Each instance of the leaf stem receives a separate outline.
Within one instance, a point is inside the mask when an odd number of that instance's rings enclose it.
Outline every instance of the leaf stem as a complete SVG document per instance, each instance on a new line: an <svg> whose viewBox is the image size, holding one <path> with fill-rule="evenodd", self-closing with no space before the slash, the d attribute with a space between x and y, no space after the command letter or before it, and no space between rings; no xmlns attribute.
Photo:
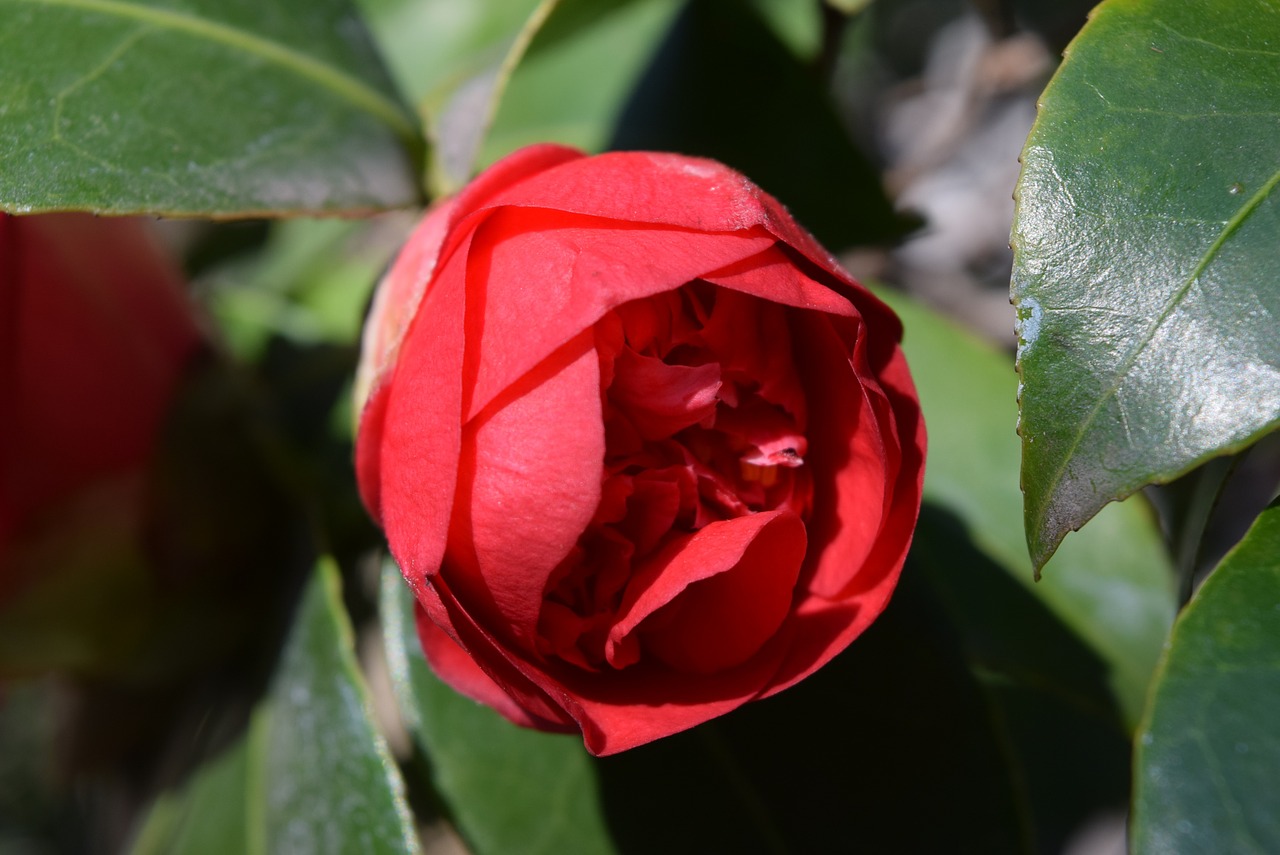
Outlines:
<svg viewBox="0 0 1280 855"><path fill-rule="evenodd" d="M1227 483L1239 460L1239 454L1211 460L1191 476L1194 482L1184 503L1180 502L1170 526L1171 549L1178 579L1178 604L1180 609L1189 602L1194 591L1194 582L1202 553L1204 533Z"/></svg>

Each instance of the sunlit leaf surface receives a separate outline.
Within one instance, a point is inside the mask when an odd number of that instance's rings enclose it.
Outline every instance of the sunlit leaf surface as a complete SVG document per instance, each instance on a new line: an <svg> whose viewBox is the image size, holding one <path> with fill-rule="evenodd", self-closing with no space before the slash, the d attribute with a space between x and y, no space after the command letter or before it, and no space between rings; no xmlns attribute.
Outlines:
<svg viewBox="0 0 1280 855"><path fill-rule="evenodd" d="M415 164L421 142L414 122L401 106L357 16L345 0L250 2L243 0L0 0L0 209L20 213L72 209L112 213L157 213L222 217L277 214L357 212L414 204L419 198Z"/></svg>
<svg viewBox="0 0 1280 855"><path fill-rule="evenodd" d="M1179 0L1110 0L1097 9L1042 98L1040 116L1025 147L1012 240L1016 254L1012 290L1019 318L1025 524L1030 552L1037 567L1047 560L1067 532L1080 527L1104 505L1149 483L1170 480L1212 457L1245 447L1280 424L1280 193L1280 1L1256 0L1186 3Z"/></svg>

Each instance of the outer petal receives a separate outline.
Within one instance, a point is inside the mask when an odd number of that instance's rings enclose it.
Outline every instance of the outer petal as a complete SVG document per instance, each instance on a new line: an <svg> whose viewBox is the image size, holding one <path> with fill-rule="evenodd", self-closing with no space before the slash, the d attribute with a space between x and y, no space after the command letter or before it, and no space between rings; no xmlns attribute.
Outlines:
<svg viewBox="0 0 1280 855"><path fill-rule="evenodd" d="M814 310L833 315L856 316L856 311L847 298L832 287L836 285L822 270L810 268L814 274L828 280L824 284L797 267L794 259L781 246L773 245L759 254L703 276L709 282L758 297L765 300L797 308Z"/></svg>
<svg viewBox="0 0 1280 855"><path fill-rule="evenodd" d="M543 208L627 222L659 224L706 232L733 232L762 228L806 260L834 276L838 286L880 330L895 330L891 337L896 341L901 335L895 313L859 285L809 233L800 227L780 203L741 174L715 161L667 153L643 152L612 152L551 168L530 181L494 197L492 204Z"/></svg>
<svg viewBox="0 0 1280 855"><path fill-rule="evenodd" d="M814 480L813 510L808 523L815 560L807 570L805 585L811 591L824 597L839 598L853 575L869 572L864 566L880 532L894 490L900 456L891 421L887 425L874 404L881 396L872 379L860 377L854 368L866 329L861 323L852 322L855 353L834 328L836 322L846 320L798 313L794 318L797 361L804 378L810 408L808 461Z"/></svg>
<svg viewBox="0 0 1280 855"><path fill-rule="evenodd" d="M361 358L357 372L355 398L359 424L356 461L358 481L364 503L376 521L381 522L379 460L387 401L387 385L398 361L400 348L444 257L470 235L469 228L459 231L457 222L467 214L485 205L493 195L546 168L583 157L581 153L563 146L539 145L522 149L489 168L459 195L432 208L410 237L389 272L378 286L364 330Z"/></svg>
<svg viewBox="0 0 1280 855"><path fill-rule="evenodd" d="M613 754L683 731L728 713L757 698L780 667L785 651L784 646L771 643L740 666L706 674L683 674L660 667L649 667L642 663L619 673L598 675L595 679L583 679L582 674L558 669L555 675L557 683L572 701L564 705L581 729L587 750L598 756Z"/></svg>
<svg viewBox="0 0 1280 855"><path fill-rule="evenodd" d="M503 390L549 354L622 303L677 288L707 272L756 254L773 243L765 234L710 234L618 225L543 211L504 210L493 215L476 234L477 280L485 282L481 349L485 355L479 365L467 415L474 415Z"/></svg>
<svg viewBox="0 0 1280 855"><path fill-rule="evenodd" d="M411 587L421 600L427 575L437 572L443 558L453 504L461 443L462 372L465 340L463 320L466 306L465 251L440 270L403 344L395 375L373 417L364 417L358 437L357 459L364 495L376 498L391 550Z"/></svg>
<svg viewBox="0 0 1280 855"><path fill-rule="evenodd" d="M493 621L494 626L511 629L517 639L532 650L547 581L587 527L600 501L605 447L598 360L588 331L508 390L466 428L458 500L450 537L449 561L445 572L456 595L465 598L470 610Z"/></svg>
<svg viewBox="0 0 1280 855"><path fill-rule="evenodd" d="M546 730L574 730L573 721L557 703L521 672L527 666L517 657L508 654L470 616L457 602L446 584L439 582L427 587L415 610L416 624L424 652L436 675L460 693L491 706L514 723Z"/></svg>
<svg viewBox="0 0 1280 855"><path fill-rule="evenodd" d="M914 388L902 353L898 349L879 375L880 382L891 403L893 424L887 428L901 439L901 456L894 481L887 486L892 498L875 543L857 574L835 600L816 595L800 602L777 639L788 647L786 660L761 696L765 698L800 681L825 664L865 630L884 609L896 585L908 550L920 509L926 445L925 428Z"/></svg>

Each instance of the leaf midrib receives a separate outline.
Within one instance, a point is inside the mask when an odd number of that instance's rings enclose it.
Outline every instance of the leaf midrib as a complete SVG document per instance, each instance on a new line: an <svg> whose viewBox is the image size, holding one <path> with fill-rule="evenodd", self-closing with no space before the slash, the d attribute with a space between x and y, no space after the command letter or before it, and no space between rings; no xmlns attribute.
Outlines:
<svg viewBox="0 0 1280 855"><path fill-rule="evenodd" d="M1150 344L1161 327L1178 308L1194 285L1217 256L1230 238L1238 231L1246 220L1280 184L1280 170L1277 170L1237 211L1226 223L1217 237L1201 257L1192 272L1170 297L1161 312L1126 355L1114 372L1112 381L1099 397L1095 405L1081 422L1070 444L1048 482L1043 495L1053 495L1061 482L1068 464L1103 408L1116 394L1133 365ZM1044 524L1051 502L1042 504L1035 520L1037 540L1041 539ZM1041 557L1043 543L1034 558L1038 570L1048 560L1048 556Z"/></svg>
<svg viewBox="0 0 1280 855"><path fill-rule="evenodd" d="M414 144L418 136L417 129L395 101L342 70L280 43L220 22L173 10L141 5L127 0L5 0L5 2L74 9L143 22L159 28L187 34L261 58L319 86L383 122L408 144Z"/></svg>

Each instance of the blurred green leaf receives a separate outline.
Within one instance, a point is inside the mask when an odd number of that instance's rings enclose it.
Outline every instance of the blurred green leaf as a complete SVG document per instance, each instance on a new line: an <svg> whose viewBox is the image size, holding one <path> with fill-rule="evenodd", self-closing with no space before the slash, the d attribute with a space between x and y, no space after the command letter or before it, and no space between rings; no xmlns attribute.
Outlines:
<svg viewBox="0 0 1280 855"><path fill-rule="evenodd" d="M871 4L872 0L824 0L828 5L846 15L853 15L862 11Z"/></svg>
<svg viewBox="0 0 1280 855"><path fill-rule="evenodd" d="M1202 586L1175 624L1168 651L1158 672L1151 707L1140 735L1136 755L1134 816L1130 827L1135 853L1280 852L1280 816L1276 800L1276 774L1280 766L1280 594L1280 504L1273 504Z"/></svg>
<svg viewBox="0 0 1280 855"><path fill-rule="evenodd" d="M330 559L321 561L303 596L268 696L255 710L249 732L228 751L202 767L181 793L163 796L153 808L134 844L137 855L144 853L419 852L419 847L398 771L372 721L368 695L352 649L352 631L342 603L337 568Z"/></svg>
<svg viewBox="0 0 1280 855"><path fill-rule="evenodd" d="M232 746L200 768L180 792L163 794L152 807L132 847L132 855L223 855L234 852L249 853L248 799L260 797L260 793L248 789L249 752L247 739L240 739Z"/></svg>
<svg viewBox="0 0 1280 855"><path fill-rule="evenodd" d="M926 498L955 515L978 547L1047 607L1106 663L1106 675L1129 727L1135 727L1142 711L1148 683L1174 615L1173 579L1151 512L1138 500L1110 507L1084 532L1066 544L1039 582L1033 582L1033 571L1017 524L1023 500L1017 485L1018 459L1015 392L1016 380L1009 358L914 302L884 289L876 291L901 315L905 328L904 348L917 385L929 431L929 456L926 468Z"/></svg>
<svg viewBox="0 0 1280 855"><path fill-rule="evenodd" d="M1025 524L1032 560L1043 565L1068 531L1079 528L1105 504L1153 482L1166 482L1217 455L1240 450L1280 425L1280 285L1275 275L1280 232L1278 119L1280 115L1280 4L1248 0L1193 4L1170 0L1110 0L1096 10L1041 100L1041 112L1025 148L1014 228L1013 294L1019 318Z"/></svg>
<svg viewBox="0 0 1280 855"><path fill-rule="evenodd" d="M352 213L414 204L420 199L414 162L422 145L414 124L401 106L360 21L345 0L280 0L265 4L191 0L0 0L0 152L8 166L0 172L0 208L17 213L74 209L116 214L153 213L223 217L317 213Z"/></svg>
<svg viewBox="0 0 1280 855"><path fill-rule="evenodd" d="M655 56L637 82L616 122L609 148L668 150L714 158L738 169L785 204L800 222L832 250L859 244L887 243L904 235L915 223L895 212L884 191L879 173L854 145L836 113L824 80L796 58L761 19L733 0L690 0L665 36ZM586 70L579 72L579 88L592 82Z"/></svg>
<svg viewBox="0 0 1280 855"><path fill-rule="evenodd" d="M754 11L780 41L802 62L814 62L822 49L823 29L821 4L806 0L748 0Z"/></svg>
<svg viewBox="0 0 1280 855"><path fill-rule="evenodd" d="M229 260L200 276L197 285L233 351L244 360L257 361L272 337L279 336L300 344L328 344L353 345L359 338L365 306L380 271L384 269L413 224L398 214L361 221L293 219L272 223L265 245L258 252Z"/></svg>
<svg viewBox="0 0 1280 855"><path fill-rule="evenodd" d="M429 754L435 786L445 799L457 826L478 855L555 855L616 852L605 826L597 792L597 772L579 737L541 733L516 727L491 710L455 693L432 674L422 654L415 629L413 598L398 569L390 559L385 563L382 581L381 610L395 690L414 734Z"/></svg>
<svg viewBox="0 0 1280 855"><path fill-rule="evenodd" d="M75 852L86 834L83 802L74 802L66 798L64 778L55 771L59 761L65 760L68 737L66 730L66 689L55 678L6 683L0 703L0 851L9 855L23 855L47 852Z"/></svg>
<svg viewBox="0 0 1280 855"><path fill-rule="evenodd" d="M452 0L356 0L367 19L371 31L382 49L391 73L412 103L428 117L436 113L458 86L504 58L512 40L539 4L539 0L471 0L463 4Z"/></svg>
<svg viewBox="0 0 1280 855"><path fill-rule="evenodd" d="M574 146L592 153L606 149L628 98L657 53L662 40L682 6L682 0L562 0L549 4L545 20L541 21L520 61L511 71L479 160L486 165L514 150L534 142L552 141Z"/></svg>
<svg viewBox="0 0 1280 855"><path fill-rule="evenodd" d="M477 153L512 64L518 60L555 0L471 0L462 4L454 0L358 0L370 18L371 28L387 55L392 72L417 107L432 143L428 173L429 181L436 196L455 192L471 177Z"/></svg>

